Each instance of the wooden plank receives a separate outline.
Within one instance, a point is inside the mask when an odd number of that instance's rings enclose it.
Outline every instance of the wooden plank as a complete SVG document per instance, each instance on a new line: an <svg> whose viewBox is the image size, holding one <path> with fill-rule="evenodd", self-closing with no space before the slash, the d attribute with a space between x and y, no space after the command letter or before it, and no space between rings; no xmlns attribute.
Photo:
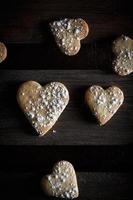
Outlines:
<svg viewBox="0 0 133 200"><path fill-rule="evenodd" d="M54 41L50 43L44 44L11 44L7 44L8 53L8 57L7 58L4 62L0 64L0 70L3 69L58 69L70 69L68 70L75 69L97 69L106 70L111 73L112 73L112 62L114 58L114 56L112 52L112 45L113 41L117 38L112 35L111 37L103 38L96 40L87 44L82 44L81 48L78 54L72 57L64 55L59 49L56 45Z"/></svg>
<svg viewBox="0 0 133 200"><path fill-rule="evenodd" d="M132 16L133 12L132 11L132 2L129 0L130 1L122 0L117 0L115 1L116 5L115 3L116 13L119 13L119 15L125 15Z"/></svg>
<svg viewBox="0 0 133 200"><path fill-rule="evenodd" d="M0 107L1 112L0 119L0 144L3 145L112 145L129 144L133 139L132 128L133 130L133 117L132 115L133 107L132 103L133 99L132 75L125 77L120 77L116 75L107 73L103 71L97 70L70 70L72 71L64 70L12 70L1 70L0 77L0 94L1 92L0 101L1 102ZM53 81L61 81L67 86L70 93L70 100L69 104L64 112L61 116L58 121L54 127L48 134L41 138L38 138L35 133L35 132L19 108L16 101L16 95L17 89L22 82L27 80L34 80L38 81L42 84ZM84 93L88 86L93 84L99 84L106 87L110 85L118 85L123 91L125 95L125 101L123 105L117 113L112 119L112 120L102 127L99 127L96 122L92 115L86 107L84 103ZM57 131L53 135L52 131L53 129Z"/></svg>
<svg viewBox="0 0 133 200"><path fill-rule="evenodd" d="M126 173L103 173L95 172L97 173L87 172L78 172L77 175L80 192L80 195L78 199L90 199L97 200L104 199L113 200L111 199L118 200L128 200L132 198L133 197L132 193L133 187L133 185L130 185L130 187L128 187L130 183L130 174ZM46 174L46 171L36 171L32 172L22 171L13 172L15 171L5 172L1 171L0 174L0 181L1 195L4 195L4 199L8 199L10 193L10 198L17 199L24 199L26 200L31 199L35 200L36 199L41 200L45 199L46 200L50 199L43 194L40 188L40 181L43 175Z"/></svg>
<svg viewBox="0 0 133 200"><path fill-rule="evenodd" d="M68 70L75 69L99 69L104 70L104 68L111 72L112 70L112 57L113 57L111 48L112 44L114 38L108 40L108 42L104 40L98 41L88 45L83 44L81 49L80 51L76 56L70 57L63 54L60 51L56 46L48 44L46 48L46 46L42 44L11 44L7 45L8 51L8 56L6 60L0 65L0 69L54 69L70 69Z"/></svg>
<svg viewBox="0 0 133 200"><path fill-rule="evenodd" d="M84 15L83 14L79 16L79 14L72 16L67 15L67 17L81 17L85 19L89 26L90 30L88 37L83 40L82 43L90 43L96 40L98 40L102 38L104 39L112 37L117 37L123 34L127 35L131 37L133 34L133 30L131 29L132 25L133 17L123 16L115 16L103 14L97 14L97 15L89 13L90 14ZM30 26L26 27L25 28L25 23L23 24L22 25L20 21L16 22L15 20L15 24L14 26L13 21L10 25L5 23L0 25L1 30L0 35L0 39L6 43L40 43L49 44L52 42L54 43L53 37L50 31L49 26L49 22L55 20L55 19L59 19L64 16L57 17L56 15L56 17L52 19L48 16L44 19L46 17L42 16L43 20L39 20L34 22ZM34 16L35 20L39 17L35 16ZM9 28L10 26L10 30L9 32ZM24 20L25 22L25 17Z"/></svg>
<svg viewBox="0 0 133 200"><path fill-rule="evenodd" d="M25 2L21 0L14 0L12 3L6 0L1 3L0 10L0 39L6 42L11 43L36 43L41 42L48 43L52 42L48 26L49 21L65 17L83 17L88 23L90 27L90 35L82 42L84 43L93 41L97 39L110 37L112 36L117 36L123 34L133 35L132 24L133 19L132 14L128 8L130 8L125 1L106 0L98 1L99 0L90 1L82 0L84 1L76 0L69 0L65 2L58 0L56 2L51 0L51 1L32 0L28 2ZM121 15L118 14L121 13Z"/></svg>
<svg viewBox="0 0 133 200"><path fill-rule="evenodd" d="M133 160L131 159L132 155L132 151L133 149L132 145L124 145L118 146L114 145L110 146L103 146L99 145L95 146L94 145L88 146L50 146L44 146L0 146L0 170L11 171L16 171L20 170L21 171L26 169L28 171L32 171L36 170L37 171L41 170L49 171L54 164L58 161L63 160L67 160L71 162L75 167L76 171L107 172L116 172L120 173L123 172L127 172L131 173L133 170Z"/></svg>
<svg viewBox="0 0 133 200"><path fill-rule="evenodd" d="M79 69L82 67L83 69L88 68L94 66L94 68L96 67L94 63L94 59L93 59L96 54L94 51L97 52L99 51L99 47L95 47L94 45L87 46L89 45L83 45L83 47L79 53L75 56L72 57L64 55L56 46L57 45L52 45L46 44L48 45L34 44L9 44L7 45L8 51L8 56L6 60L0 65L0 70L3 69L55 69ZM105 54L103 55L104 54L101 55L106 63L107 59L108 61L107 66L109 65L110 61L111 54L109 50L108 49L108 53L106 53L106 57L105 59ZM97 61L102 59L98 59L100 57L98 53L97 59ZM106 52L107 52L108 47L106 48L105 46Z"/></svg>

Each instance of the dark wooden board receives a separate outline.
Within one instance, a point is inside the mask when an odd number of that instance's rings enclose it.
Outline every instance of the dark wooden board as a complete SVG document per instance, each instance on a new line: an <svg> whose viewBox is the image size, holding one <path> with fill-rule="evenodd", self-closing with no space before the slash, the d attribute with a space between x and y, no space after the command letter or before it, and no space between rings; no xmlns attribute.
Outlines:
<svg viewBox="0 0 133 200"><path fill-rule="evenodd" d="M8 52L8 58L1 65L1 69L18 69L16 70L25 69L36 69L34 70L43 69L49 69L54 70L52 69L60 70L64 69L68 70L75 69L75 70L80 69L99 69L108 72L112 72L112 59L113 55L112 52L111 47L114 37L107 39L106 41L103 39L96 41L95 41L89 44L82 44L82 48L78 54L72 57L67 56L61 53L59 49L55 45L37 44L7 44Z"/></svg>
<svg viewBox="0 0 133 200"><path fill-rule="evenodd" d="M133 169L132 153L133 147L133 85L132 83L133 75L122 77L117 76L112 70L112 60L113 56L111 48L112 41L121 34L125 34L133 38L133 22L132 1L128 0L69 0L65 1L57 0L12 0L14 1L5 0L0 2L0 40L6 43L8 50L8 56L4 63L0 63L0 199L36 199L40 200L45 199L50 199L43 195L40 189L39 183L41 178L44 174L49 173L54 163L60 160L64 159L72 162L77 172L80 192L79 199L90 200L129 200L133 199L133 183L132 179ZM53 81L60 81L66 84L70 93L70 102L65 110L52 130L47 135L42 138L38 138L35 132L19 108L16 101L16 93L19 86L22 82L30 79L35 80L43 84ZM91 113L86 107L84 103L84 94L87 87L93 84L99 84L105 87L114 84L118 86L123 90L125 97L124 103L120 109L112 119L103 127L99 127ZM80 51L76 56L70 57L63 55L56 46L49 29L49 22L54 19L64 18L62 17L82 17L88 22L90 29L90 33L88 37L82 41L82 47ZM51 133L54 128L57 133Z"/></svg>
<svg viewBox="0 0 133 200"><path fill-rule="evenodd" d="M0 121L0 144L7 145L91 145L112 145L117 144L117 145L130 143L133 139L132 128L133 130L133 115L132 117L133 106L132 104L133 98L132 75L127 77L122 78L117 76L117 75L98 70L40 70L24 70L6 70L2 71L1 69L0 81L1 103L0 108L1 112ZM17 90L20 84L27 80L34 80L39 81L42 85L52 81L61 81L67 86L70 93L70 102L64 112L61 116L58 121L51 131L45 136L41 138L37 137L35 132L19 108L16 101L16 96ZM102 127L99 126L87 107L84 102L84 97L85 91L91 84L99 84L106 87L110 85L118 85L123 91L125 95L125 101L123 105L117 113L108 124ZM56 130L56 133L52 133L53 129Z"/></svg>
<svg viewBox="0 0 133 200"><path fill-rule="evenodd" d="M74 167L75 167L76 171L101 172L118 172L116 173L124 172L128 172L132 173L133 167L133 163L131 158L132 156L132 149L133 151L132 145L114 145L110 146L106 145L92 146L94 145L88 146L67 146L39 146L24 146L17 146L4 146L0 146L1 158L0 156L1 170L6 171L10 170L15 172L15 170L28 171L38 171L42 170L49 171L54 164L56 162L60 160L67 160L73 163Z"/></svg>
<svg viewBox="0 0 133 200"><path fill-rule="evenodd" d="M48 22L54 19L66 17L82 17L87 20L90 26L90 36L83 42L88 42L93 39L93 40L115 36L123 33L132 35L133 32L131 27L132 25L132 7L130 2L123 0L124 1L116 0L100 0L102 1L96 0L91 1L85 0L69 0L65 1L57 0L56 1L52 0L45 0L44 2L41 0L30 0L26 1L20 0L15 0L11 2L6 0L0 5L0 12L2 17L0 19L1 30L0 34L1 38L7 42L14 43L18 42L25 43L29 43L44 42L49 44L50 40L49 41L48 28Z"/></svg>
<svg viewBox="0 0 133 200"><path fill-rule="evenodd" d="M130 179L129 174L125 173L98 173L100 172L95 173L79 172L81 173L77 173L77 176L81 194L79 198L76 199L91 199L95 200L99 199L105 199L112 200L112 195L114 200L118 200L119 199L124 200L128 198L130 198L130 196L129 192L131 193L133 189L132 185L129 189L128 185L129 185L131 180ZM2 191L1 196L3 193L4 199L8 198L8 193L13 199L17 199L19 195L19 200L23 200L23 199L27 200L31 199L36 200L36 199L41 200L47 200L51 199L42 194L42 191L40 190L40 186L39 184L41 179L43 175L43 171L33 172L25 172L17 171L16 173L12 172L13 173L2 173L0 174L1 178L0 186ZM122 191L121 188L125 188ZM12 183L9 181L11 179ZM56 198L51 198L54 199L58 199ZM5 189L6 186L6 191Z"/></svg>

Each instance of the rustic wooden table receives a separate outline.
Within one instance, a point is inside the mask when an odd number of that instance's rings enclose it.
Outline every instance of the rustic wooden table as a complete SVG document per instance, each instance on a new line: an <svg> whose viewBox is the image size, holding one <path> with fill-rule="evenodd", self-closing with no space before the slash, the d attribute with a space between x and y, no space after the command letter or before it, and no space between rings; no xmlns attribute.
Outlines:
<svg viewBox="0 0 133 200"><path fill-rule="evenodd" d="M123 0L61 0L27 0L16 0L10 1L4 0L0 5L0 40L6 43L8 50L8 58L0 66L0 199L11 199L36 200L50 199L43 195L40 189L39 183L42 176L50 171L55 162L64 159L73 163L77 172L80 192L80 197L77 199L92 200L124 200L133 199L133 195L130 195L133 189L133 184L131 176L133 172L133 158L131 153L133 145L133 75L122 77L117 76L112 70L111 65L112 58L111 45L112 41L117 37L123 34L133 37L133 15L131 3ZM60 81L66 84L70 92L70 102L60 119L54 127L55 133L51 132L42 138L38 138L30 125L19 108L16 101L16 92L20 83L32 79L44 84L51 81ZM119 86L123 91L125 95L125 101L121 108L105 127L99 127L91 114L84 104L84 93L87 87L93 84L99 84L103 86L108 86L114 84ZM60 18L61 17L82 17L87 21L90 27L90 34L82 43L82 47L80 51L76 56L70 57L63 55L56 46L49 30L48 24L51 20Z"/></svg>

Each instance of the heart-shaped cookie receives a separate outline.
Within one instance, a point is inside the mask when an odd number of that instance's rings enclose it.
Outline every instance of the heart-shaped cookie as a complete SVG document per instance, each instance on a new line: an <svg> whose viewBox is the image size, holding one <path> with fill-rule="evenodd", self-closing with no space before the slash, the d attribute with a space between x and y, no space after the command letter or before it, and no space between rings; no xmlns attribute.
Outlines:
<svg viewBox="0 0 133 200"><path fill-rule="evenodd" d="M6 59L7 55L7 49L4 43L0 42L0 63L4 61Z"/></svg>
<svg viewBox="0 0 133 200"><path fill-rule="evenodd" d="M76 174L74 169L71 163L67 161L60 161L53 167L53 171L52 174L44 176L41 182L41 186L43 190L48 196L52 196L61 198L65 198L72 199L77 198L79 194L77 182Z"/></svg>
<svg viewBox="0 0 133 200"><path fill-rule="evenodd" d="M59 21L55 21L51 23L50 24L51 30L55 38L55 40L57 44L61 50L61 51L67 55L71 56L76 54L79 52L81 44L80 45L80 40L84 39L88 34L89 30L88 24L82 19L80 18L74 19L70 19L66 18L64 19Z"/></svg>
<svg viewBox="0 0 133 200"><path fill-rule="evenodd" d="M126 36L123 35L117 39L113 42L113 51L115 55L115 58L113 62L113 67L116 73L120 74L118 75L124 76L129 74L133 72L133 40L130 38Z"/></svg>
<svg viewBox="0 0 133 200"><path fill-rule="evenodd" d="M111 118L116 112L122 104L124 100L124 96L122 91L117 87L115 86L109 87L109 88L105 90L101 87L96 85L93 85L87 90L85 96L85 100L87 104L90 108L92 112L96 117L101 126L102 125L106 124L105 123L111 119Z"/></svg>
<svg viewBox="0 0 133 200"><path fill-rule="evenodd" d="M67 89L62 83L56 82L52 82L48 84L43 87L38 83L34 81L29 81L24 83L23 83L20 87L17 94L17 100L21 108L31 123L38 133L38 134L42 136L43 135L52 128L52 127L58 119L68 103L69 99L69 94Z"/></svg>

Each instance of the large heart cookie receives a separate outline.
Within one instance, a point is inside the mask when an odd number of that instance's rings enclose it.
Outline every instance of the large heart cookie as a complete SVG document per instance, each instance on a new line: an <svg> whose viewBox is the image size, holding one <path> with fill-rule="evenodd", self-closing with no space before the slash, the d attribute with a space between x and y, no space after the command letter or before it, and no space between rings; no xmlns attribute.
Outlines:
<svg viewBox="0 0 133 200"><path fill-rule="evenodd" d="M31 123L38 133L38 134L42 136L43 135L49 130L50 130L57 120L65 108L68 103L69 99L69 94L67 89L62 83L56 82L52 82L48 84L43 87L38 83L34 81L30 81L23 83L20 87L17 94L17 99L20 106L23 111L28 118Z"/></svg>
<svg viewBox="0 0 133 200"><path fill-rule="evenodd" d="M75 171L71 163L66 161L60 161L53 167L53 171L52 174L44 176L41 182L41 185L44 192L49 196L53 196L63 198L73 199L78 197L79 193L78 189L77 180L76 176Z"/></svg>
<svg viewBox="0 0 133 200"><path fill-rule="evenodd" d="M84 39L88 34L89 30L89 28L87 24L83 19L79 18L75 19L70 19L66 18L64 19L59 21L55 21L51 23L50 24L51 30L55 38L55 40L57 44L63 53L70 56L74 55L78 53L80 49L80 40Z"/></svg>
<svg viewBox="0 0 133 200"><path fill-rule="evenodd" d="M6 59L7 55L7 49L4 43L0 42L0 63L4 61Z"/></svg>
<svg viewBox="0 0 133 200"><path fill-rule="evenodd" d="M85 98L86 103L88 104L92 112L96 117L97 118L100 125L104 125L105 123L111 119L111 118L116 112L122 104L124 100L124 96L122 91L117 87L113 86L105 90L101 87L96 85L93 85L86 91Z"/></svg>
<svg viewBox="0 0 133 200"><path fill-rule="evenodd" d="M123 35L117 39L113 42L113 51L115 55L115 58L113 62L113 65L115 72L122 76L128 75L129 74L133 72L133 40L130 38L126 36Z"/></svg>

